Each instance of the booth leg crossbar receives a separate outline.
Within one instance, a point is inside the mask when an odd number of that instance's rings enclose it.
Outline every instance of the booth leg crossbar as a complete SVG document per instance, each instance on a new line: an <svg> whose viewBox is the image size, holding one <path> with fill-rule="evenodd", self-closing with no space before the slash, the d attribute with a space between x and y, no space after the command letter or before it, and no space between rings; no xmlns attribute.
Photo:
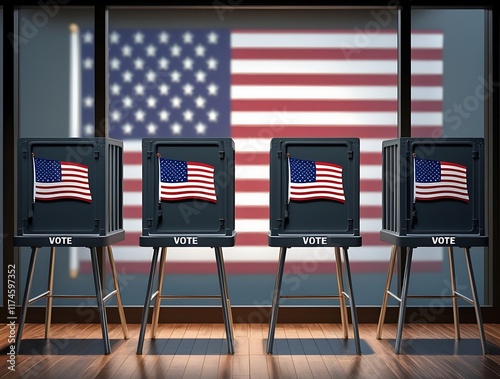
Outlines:
<svg viewBox="0 0 500 379"><path fill-rule="evenodd" d="M448 247L450 271L451 295L439 295L435 296L417 295L408 295L408 291L413 251L413 248L407 246L407 253L401 296L399 297L390 291L390 287L394 271L397 250L397 246L393 244L390 260L387 279L382 303L380 316L377 328L376 338L381 339L388 301L388 297L390 296L397 300L400 304L395 345L395 353L400 355L401 351L402 338L406 309L407 299L412 298L452 298L454 322L455 339L460 340L459 314L458 309L458 299L461 299L474 306L476 318L478 326L481 345L483 354L487 354L486 341L475 281L469 247L464 248L467 267L472 295L472 299L456 291L455 267L452 247Z"/></svg>
<svg viewBox="0 0 500 379"><path fill-rule="evenodd" d="M231 307L228 290L223 255L221 247L214 247L217 267L220 291L220 295L206 296L202 295L196 296L181 296L161 295L164 277L164 271L167 252L167 248L162 246L161 250L160 263L158 270L158 278L157 289L153 294L153 285L157 270L156 269L160 247L154 247L153 254L144 307L143 310L137 349L137 354L142 354L148 318L150 303L154 300L154 304L152 317L151 338L155 340L159 319L161 299L192 299L196 298L205 299L220 299L221 301L229 355L234 353L234 344L233 323L231 311Z"/></svg>
<svg viewBox="0 0 500 379"><path fill-rule="evenodd" d="M128 330L125 318L121 296L119 288L116 269L111 246L105 246L107 252L112 274L114 286L114 290L104 297L102 289L96 247L89 248L90 251L96 295L57 295L53 294L55 256L55 247L51 247L50 256L48 282L48 290L41 294L30 299L30 295L34 271L39 248L33 246L29 265L25 291L22 304L18 330L17 332L15 350L18 355L21 344L22 335L25 323L28 306L39 300L47 298L45 318L45 339L49 339L52 315L52 302L53 298L95 298L96 300L101 323L105 354L111 354L111 348L108 333L106 311L105 304L111 297L116 296L117 306L123 333L125 339L129 338Z"/></svg>
<svg viewBox="0 0 500 379"><path fill-rule="evenodd" d="M340 312L344 340L348 338L348 317L346 299L349 300L350 305L356 353L361 354L357 315L352 286L351 274L348 256L348 248L343 248L335 247L335 251L336 269L338 285L338 296L285 296L281 295L281 287L283 276L287 247L281 247L273 297L273 301L269 326L267 345L267 353L272 355L273 349L275 332L278 314L279 305L282 298L323 299L337 299L340 303ZM343 251L344 264L347 276L347 281L349 293L344 292L344 284L342 261L340 251Z"/></svg>

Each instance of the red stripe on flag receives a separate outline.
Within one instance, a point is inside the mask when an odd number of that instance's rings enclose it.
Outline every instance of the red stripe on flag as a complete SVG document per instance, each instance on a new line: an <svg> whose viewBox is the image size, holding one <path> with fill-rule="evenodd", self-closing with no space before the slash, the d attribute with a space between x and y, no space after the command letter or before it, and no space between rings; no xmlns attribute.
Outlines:
<svg viewBox="0 0 500 379"><path fill-rule="evenodd" d="M269 153L267 152L262 153L256 152L241 152L235 151L235 163L238 165L269 165Z"/></svg>
<svg viewBox="0 0 500 379"><path fill-rule="evenodd" d="M142 217L142 208L139 204L139 206L134 206L131 205L123 207L123 217L126 219L130 219L134 218L137 219L141 219Z"/></svg>
<svg viewBox="0 0 500 379"><path fill-rule="evenodd" d="M354 111L397 111L397 100L316 100L272 99L255 100L257 99L242 100L238 99L231 102L231 111L274 111L278 109L283 109L288 112L299 111L341 111L345 112Z"/></svg>
<svg viewBox="0 0 500 379"><path fill-rule="evenodd" d="M253 179L255 180L249 179L236 179L235 188L236 192L269 192L269 180L263 179L264 180Z"/></svg>
<svg viewBox="0 0 500 379"><path fill-rule="evenodd" d="M140 179L125 179L123 183L124 183L124 190L127 192L142 192L142 180Z"/></svg>
<svg viewBox="0 0 500 379"><path fill-rule="evenodd" d="M442 49L426 49L422 48L420 49L412 48L411 51L411 59L414 60L442 60L443 58L443 53Z"/></svg>
<svg viewBox="0 0 500 379"><path fill-rule="evenodd" d="M357 50L353 53L352 49L338 48L307 48L307 54L304 53L304 49L298 48L233 48L231 51L231 59L245 60L248 59L263 59L286 60L301 60L305 59L310 60L344 60L348 59L359 60L363 60L367 59L374 60L393 60L397 59L397 52L394 48L362 49Z"/></svg>
<svg viewBox="0 0 500 379"><path fill-rule="evenodd" d="M366 74L299 74L292 75L276 74L233 74L231 77L231 85L296 85L321 86L397 86L397 74L382 74L378 75ZM426 74L412 75L411 82L411 86L442 86L442 75Z"/></svg>
<svg viewBox="0 0 500 379"><path fill-rule="evenodd" d="M123 163L126 165L142 165L142 153L140 152L134 152L126 151L123 156Z"/></svg>
<svg viewBox="0 0 500 379"><path fill-rule="evenodd" d="M344 85L367 86L393 86L397 85L397 74L381 74L379 75L365 74L296 74L292 75L280 74L231 74L231 85L298 85L317 86Z"/></svg>
<svg viewBox="0 0 500 379"><path fill-rule="evenodd" d="M231 111L275 111L282 108L288 112L299 111L330 111L353 112L397 112L397 100L316 100L272 99L266 99L260 100L252 99L244 100L239 99L231 101ZM412 111L435 112L439 112L443 109L440 101L428 101L420 100L418 101L412 101Z"/></svg>
<svg viewBox="0 0 500 379"><path fill-rule="evenodd" d="M364 206L360 208L360 217L363 218L372 218L381 219L382 217L382 210L380 206Z"/></svg>
<svg viewBox="0 0 500 379"><path fill-rule="evenodd" d="M269 219L269 206L238 206L235 211L235 215L236 219Z"/></svg>
<svg viewBox="0 0 500 379"><path fill-rule="evenodd" d="M382 163L382 157L381 153L377 153L361 152L360 155L360 164L363 165L381 165Z"/></svg>
<svg viewBox="0 0 500 379"><path fill-rule="evenodd" d="M381 179L361 179L360 182L360 191L363 192L380 192L382 189L382 183ZM380 168L380 175L382 174Z"/></svg>
<svg viewBox="0 0 500 379"><path fill-rule="evenodd" d="M442 127L432 127L424 126L412 125L412 137L429 138L438 138L442 136L443 132Z"/></svg>
<svg viewBox="0 0 500 379"><path fill-rule="evenodd" d="M233 48L231 51L231 59L237 59L241 60L250 59L300 60L303 59L316 60L397 60L397 50L393 48L361 49L339 48L308 48L306 58L305 57L304 49L296 48ZM411 60L442 60L442 49L412 49Z"/></svg>

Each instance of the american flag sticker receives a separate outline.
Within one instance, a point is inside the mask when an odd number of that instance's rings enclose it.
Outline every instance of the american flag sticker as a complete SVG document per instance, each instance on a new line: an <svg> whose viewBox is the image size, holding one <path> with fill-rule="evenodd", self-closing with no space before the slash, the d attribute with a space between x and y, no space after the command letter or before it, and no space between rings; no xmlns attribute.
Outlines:
<svg viewBox="0 0 500 379"><path fill-rule="evenodd" d="M333 200L344 203L345 199L343 186L342 167L338 165L331 163L289 158L289 200L302 201L321 199Z"/></svg>
<svg viewBox="0 0 500 379"><path fill-rule="evenodd" d="M87 166L75 163L48 159L33 158L34 174L34 201L37 200L49 201L65 199L85 201L90 203L92 199L89 185L88 170Z"/></svg>
<svg viewBox="0 0 500 379"><path fill-rule="evenodd" d="M415 200L428 201L433 200L450 199L468 202L469 198L467 184L467 167L456 163L434 160L414 158L414 196Z"/></svg>
<svg viewBox="0 0 500 379"><path fill-rule="evenodd" d="M196 162L191 162L180 160L166 159L159 157L159 194L160 200L169 201L174 201L190 199L198 199L216 203L216 196L214 178L214 167L207 164Z"/></svg>

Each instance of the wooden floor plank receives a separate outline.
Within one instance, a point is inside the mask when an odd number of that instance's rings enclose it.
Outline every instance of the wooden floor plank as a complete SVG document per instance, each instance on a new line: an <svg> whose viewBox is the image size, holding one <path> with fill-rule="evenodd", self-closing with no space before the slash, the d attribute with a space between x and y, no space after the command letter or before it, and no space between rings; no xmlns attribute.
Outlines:
<svg viewBox="0 0 500 379"><path fill-rule="evenodd" d="M273 354L266 354L267 324L235 324L235 355L228 355L224 324L159 324L156 341L147 336L142 355L135 355L140 324L129 324L130 339L124 340L120 324L108 325L112 346L112 354L104 355L100 324L54 324L50 340L43 340L43 324L28 324L25 330L21 352L16 358L16 373L9 372L4 361L0 366L0 378L41 378L68 377L72 379L101 378L237 378L405 378L409 377L430 378L438 377L453 378L500 378L500 324L485 324L489 354L483 356L476 324L461 324L461 340L455 340L453 324L406 324L404 330L402 355L394 354L396 324L386 324L382 340L375 339L376 324L360 324L362 355L356 355L351 330L347 340L343 339L340 324L277 324ZM0 349L6 356L8 330L3 324L0 328Z"/></svg>

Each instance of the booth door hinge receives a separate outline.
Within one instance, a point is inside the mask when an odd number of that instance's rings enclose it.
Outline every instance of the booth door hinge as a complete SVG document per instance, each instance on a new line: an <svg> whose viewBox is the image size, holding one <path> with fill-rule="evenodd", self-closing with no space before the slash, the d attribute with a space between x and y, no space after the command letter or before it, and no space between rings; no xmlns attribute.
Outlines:
<svg viewBox="0 0 500 379"><path fill-rule="evenodd" d="M148 217L147 222L148 227L151 227L153 224L153 218L149 218Z"/></svg>
<svg viewBox="0 0 500 379"><path fill-rule="evenodd" d="M220 152L219 150L219 157L221 160L224 159L225 155L225 151L221 150Z"/></svg>
<svg viewBox="0 0 500 379"><path fill-rule="evenodd" d="M277 221L277 225L280 226L282 225L282 221L284 221L280 218L277 218L276 221Z"/></svg>
<svg viewBox="0 0 500 379"><path fill-rule="evenodd" d="M220 228L223 228L225 223L225 219L221 218L222 219L219 219Z"/></svg>
<svg viewBox="0 0 500 379"><path fill-rule="evenodd" d="M477 219L473 219L473 224L474 226L478 226L479 224L479 220Z"/></svg>
<svg viewBox="0 0 500 379"><path fill-rule="evenodd" d="M99 155L100 155L99 151L94 151L94 159L99 159Z"/></svg>
<svg viewBox="0 0 500 379"><path fill-rule="evenodd" d="M347 220L348 222L348 228L350 231L353 227L353 219L349 219Z"/></svg>
<svg viewBox="0 0 500 379"><path fill-rule="evenodd" d="M152 155L153 155L153 151L147 151L146 155L147 153L147 159L151 159Z"/></svg>
<svg viewBox="0 0 500 379"><path fill-rule="evenodd" d="M99 226L99 219L94 219L94 226L97 227Z"/></svg>
<svg viewBox="0 0 500 379"><path fill-rule="evenodd" d="M353 151L351 150L350 149L347 153L348 159L353 159Z"/></svg>
<svg viewBox="0 0 500 379"><path fill-rule="evenodd" d="M282 151L277 151L277 156L280 160L282 156Z"/></svg>
<svg viewBox="0 0 500 379"><path fill-rule="evenodd" d="M477 151L473 151L472 154L473 159L479 159L479 152Z"/></svg>

